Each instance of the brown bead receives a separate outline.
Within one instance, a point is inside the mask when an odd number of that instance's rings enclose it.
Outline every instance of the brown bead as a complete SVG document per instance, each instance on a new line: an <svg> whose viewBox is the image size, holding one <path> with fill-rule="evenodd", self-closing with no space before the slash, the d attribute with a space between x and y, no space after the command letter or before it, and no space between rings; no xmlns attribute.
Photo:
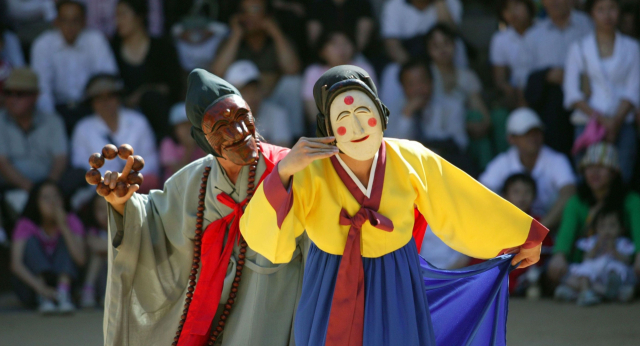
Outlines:
<svg viewBox="0 0 640 346"><path fill-rule="evenodd" d="M182 314L184 315L181 315L181 319L186 319L186 314Z"/></svg>
<svg viewBox="0 0 640 346"><path fill-rule="evenodd" d="M242 253L241 252L238 256L239 259L245 259L246 256Z"/></svg>
<svg viewBox="0 0 640 346"><path fill-rule="evenodd" d="M204 177L208 177L210 173L209 171L205 171L203 174Z"/></svg>
<svg viewBox="0 0 640 346"><path fill-rule="evenodd" d="M102 151L102 155L105 159L110 160L114 160L118 153L118 148L114 145L112 144L108 144L103 147Z"/></svg>
<svg viewBox="0 0 640 346"><path fill-rule="evenodd" d="M116 194L116 196L120 197L124 197L128 192L129 191L128 186L125 182L118 182L114 190Z"/></svg>
<svg viewBox="0 0 640 346"><path fill-rule="evenodd" d="M97 185L96 190L99 196L105 197L108 196L111 192L111 190L109 186L103 183L101 183Z"/></svg>
<svg viewBox="0 0 640 346"><path fill-rule="evenodd" d="M247 251L246 248L241 248L240 251L241 254L247 253L245 252Z"/></svg>
<svg viewBox="0 0 640 346"><path fill-rule="evenodd" d="M190 273L192 274L190 275L196 275L197 274L197 270L193 269L192 269Z"/></svg>
<svg viewBox="0 0 640 346"><path fill-rule="evenodd" d="M144 168L145 162L143 158L139 155L134 155L133 158L134 158L134 162L132 166L132 170L136 171L140 171Z"/></svg>
<svg viewBox="0 0 640 346"><path fill-rule="evenodd" d="M225 308L226 310L230 310L232 306L229 304L225 304Z"/></svg>
<svg viewBox="0 0 640 346"><path fill-rule="evenodd" d="M100 172L99 171L95 169L91 169L85 174L85 178L87 182L91 185L96 185L102 181L102 177Z"/></svg>
<svg viewBox="0 0 640 346"><path fill-rule="evenodd" d="M196 232L195 233L199 235L200 233L201 235L203 231L201 230L203 229L198 229L194 231Z"/></svg>
<svg viewBox="0 0 640 346"><path fill-rule="evenodd" d="M195 291L194 290L193 286L189 286L191 287L188 287L188 291L191 292Z"/></svg>
<svg viewBox="0 0 640 346"><path fill-rule="evenodd" d="M222 332L224 328L222 326L218 326L217 328L216 326L216 331L221 332Z"/></svg>
<svg viewBox="0 0 640 346"><path fill-rule="evenodd" d="M228 299L227 303L232 305L233 303L234 305L234 299Z"/></svg>
<svg viewBox="0 0 640 346"><path fill-rule="evenodd" d="M201 245L201 241L199 240L194 240L194 245L199 247Z"/></svg>
<svg viewBox="0 0 640 346"><path fill-rule="evenodd" d="M239 271L241 271L243 268L243 266L241 265L237 265L236 269Z"/></svg>
<svg viewBox="0 0 640 346"><path fill-rule="evenodd" d="M208 179L207 177L202 177L201 180L203 183L206 183Z"/></svg>
<svg viewBox="0 0 640 346"><path fill-rule="evenodd" d="M210 165L209 167L208 165L206 168L205 166L205 171L210 171L211 169Z"/></svg>
<svg viewBox="0 0 640 346"><path fill-rule="evenodd" d="M236 296L236 294L234 293L230 293L229 296L231 298L235 298Z"/></svg>
<svg viewBox="0 0 640 346"><path fill-rule="evenodd" d="M192 297L188 297L184 300L188 303L190 303L192 299L190 298Z"/></svg>
<svg viewBox="0 0 640 346"><path fill-rule="evenodd" d="M244 265L245 261L243 260L238 260L237 263L239 265Z"/></svg>
<svg viewBox="0 0 640 346"><path fill-rule="evenodd" d="M235 277L234 280L234 282L240 282L241 280L241 278L239 277Z"/></svg>
<svg viewBox="0 0 640 346"><path fill-rule="evenodd" d="M122 144L118 149L118 155L121 159L126 160L127 160L129 156L133 155L134 151L134 149L128 144Z"/></svg>
<svg viewBox="0 0 640 346"><path fill-rule="evenodd" d="M131 171L127 177L127 183L132 184L130 185L136 184L140 185L142 184L144 179L142 174L138 172L134 171Z"/></svg>
<svg viewBox="0 0 640 346"><path fill-rule="evenodd" d="M221 320L226 321L227 317L226 315L221 315L220 318Z"/></svg>
<svg viewBox="0 0 640 346"><path fill-rule="evenodd" d="M194 258L193 261L193 263L197 263L195 264L199 263L199 259L198 258Z"/></svg>
<svg viewBox="0 0 640 346"><path fill-rule="evenodd" d="M223 321L219 321L218 324L220 327L224 327L225 326L225 322Z"/></svg>
<svg viewBox="0 0 640 346"><path fill-rule="evenodd" d="M240 285L236 282L233 282L232 285L232 287L236 288Z"/></svg>
<svg viewBox="0 0 640 346"><path fill-rule="evenodd" d="M236 293L237 293L238 289L234 287L234 288L231 289L231 292Z"/></svg>
<svg viewBox="0 0 640 346"><path fill-rule="evenodd" d="M230 313L229 309L225 309L224 311L223 309L223 315L228 316Z"/></svg>
<svg viewBox="0 0 640 346"><path fill-rule="evenodd" d="M196 226L196 228L200 229L200 227L201 229L203 225L202 224L202 223L197 223Z"/></svg>
<svg viewBox="0 0 640 346"><path fill-rule="evenodd" d="M250 171L249 173L249 177L254 177L256 173L255 171Z"/></svg>
<svg viewBox="0 0 640 346"><path fill-rule="evenodd" d="M196 275L190 275L189 278L191 280L195 280L196 279Z"/></svg>
<svg viewBox="0 0 640 346"><path fill-rule="evenodd" d="M198 208L197 206L197 211L204 211L204 207L200 206Z"/></svg>
<svg viewBox="0 0 640 346"><path fill-rule="evenodd" d="M249 183L248 185L248 189L253 189L255 185L253 183Z"/></svg>
<svg viewBox="0 0 640 346"><path fill-rule="evenodd" d="M105 160L103 156L102 155L98 153L95 153L91 155L89 159L89 163L92 168L97 169L101 168L104 164Z"/></svg>
<svg viewBox="0 0 640 346"><path fill-rule="evenodd" d="M178 336L180 334L182 327L183 326L185 322L184 320L180 320L179 324L179 328L177 332Z"/></svg>
<svg viewBox="0 0 640 346"><path fill-rule="evenodd" d="M204 201L200 200L199 202L198 200L198 205L200 206L204 206Z"/></svg>
<svg viewBox="0 0 640 346"><path fill-rule="evenodd" d="M199 193L202 195L203 195L207 192L206 191L204 188L200 188L202 189L199 189Z"/></svg>
<svg viewBox="0 0 640 346"><path fill-rule="evenodd" d="M253 185L254 181L255 183L255 178L251 177L248 178L249 184L249 185Z"/></svg>
<svg viewBox="0 0 640 346"><path fill-rule="evenodd" d="M183 310L183 314L187 314L188 312L188 308L186 308Z"/></svg>
<svg viewBox="0 0 640 346"><path fill-rule="evenodd" d="M193 264L192 267L194 269L198 269L199 268L199 264Z"/></svg>
<svg viewBox="0 0 640 346"><path fill-rule="evenodd" d="M200 187L203 189L205 189L207 185L206 183L201 183Z"/></svg>

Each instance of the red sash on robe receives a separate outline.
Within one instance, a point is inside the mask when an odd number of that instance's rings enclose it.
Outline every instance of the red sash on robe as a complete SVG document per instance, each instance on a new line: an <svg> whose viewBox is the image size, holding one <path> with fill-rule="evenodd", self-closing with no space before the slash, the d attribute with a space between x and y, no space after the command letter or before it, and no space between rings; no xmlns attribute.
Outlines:
<svg viewBox="0 0 640 346"><path fill-rule="evenodd" d="M201 248L201 269L185 323L182 330L178 344L180 346L204 346L209 339L210 328L220 302L224 281L234 244L240 240L239 222L247 200L237 203L224 192L217 195L217 200L232 209L230 214L209 224L203 234ZM272 171L276 163L280 161L290 150L261 142L261 151L265 159L266 169L257 185ZM227 242L223 246L226 230L228 229Z"/></svg>

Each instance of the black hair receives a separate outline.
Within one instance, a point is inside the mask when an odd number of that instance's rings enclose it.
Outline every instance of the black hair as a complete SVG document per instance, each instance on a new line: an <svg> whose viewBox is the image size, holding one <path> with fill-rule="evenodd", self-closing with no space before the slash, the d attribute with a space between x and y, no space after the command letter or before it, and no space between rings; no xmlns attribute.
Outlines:
<svg viewBox="0 0 640 346"><path fill-rule="evenodd" d="M323 30L316 42L315 47L316 55L323 64L327 64L321 56L321 52L324 48L331 40L335 35L341 35L345 36L352 45L354 49L354 55L356 52L356 47L355 38L347 32L338 30Z"/></svg>
<svg viewBox="0 0 640 346"><path fill-rule="evenodd" d="M592 11L594 7L597 3L601 1L606 1L604 0L587 0L584 6L584 9L586 13L591 14ZM619 6L620 6L620 0L610 0L613 1Z"/></svg>
<svg viewBox="0 0 640 346"><path fill-rule="evenodd" d="M131 8L137 17L140 17L143 21L143 26L146 28L148 24L148 13L149 13L147 1L145 0L119 0L117 4L125 4Z"/></svg>
<svg viewBox="0 0 640 346"><path fill-rule="evenodd" d="M59 13L64 6L67 5L74 5L80 8L82 16L86 18L86 6L85 4L78 1L68 0L63 0L56 2L56 11Z"/></svg>
<svg viewBox="0 0 640 346"><path fill-rule="evenodd" d="M618 206L608 205L604 205L601 209L597 211L590 223L590 227L591 232L595 233L597 224L599 222L604 218L608 216L613 215L617 218L619 223L622 229L621 235L625 233L624 226L624 210ZM593 235L592 233L588 235Z"/></svg>
<svg viewBox="0 0 640 346"><path fill-rule="evenodd" d="M633 16L635 28L635 32L629 33L636 38L640 38L640 5L637 3L632 3L626 2L628 3L623 3L620 9L620 18L621 16L620 24L622 21L622 16L626 14L630 14Z"/></svg>
<svg viewBox="0 0 640 346"><path fill-rule="evenodd" d="M45 180L38 183L33 186L29 193L28 199L24 209L23 210L22 217L26 218L30 220L37 225L41 225L43 220L42 219L42 214L41 214L38 201L40 196L41 190L46 186L51 185L55 187L60 196L64 200L63 207L65 211L69 211L69 209L63 194L60 188L57 183L51 180Z"/></svg>
<svg viewBox="0 0 640 346"><path fill-rule="evenodd" d="M444 35L453 42L459 37L458 33L448 25L443 23L438 23L430 29L427 33L425 37L425 43L428 44L432 39L434 35L438 32L442 33Z"/></svg>
<svg viewBox="0 0 640 346"><path fill-rule="evenodd" d="M420 59L414 58L403 64L398 74L398 78L402 83L402 78L405 73L414 68L420 67L424 68L425 71L429 80L433 80L433 75L429 63L424 59Z"/></svg>
<svg viewBox="0 0 640 346"><path fill-rule="evenodd" d="M517 182L521 182L526 184L530 186L533 192L535 198L537 195L537 184L535 180L528 174L524 173L517 173L508 177L505 181L501 190L501 192L504 196L508 190L513 184Z"/></svg>
<svg viewBox="0 0 640 346"><path fill-rule="evenodd" d="M95 204L104 197L94 194L92 198L79 209L79 215L83 224L87 229L92 227L95 228L99 228L101 227L98 223L95 217Z"/></svg>
<svg viewBox="0 0 640 346"><path fill-rule="evenodd" d="M502 13L503 13L511 1L512 2L517 2L525 5L529 14L529 18L532 20L535 18L536 14L536 8L534 3L533 0L499 0L498 11L498 16L501 21L506 23L506 20L504 18Z"/></svg>
<svg viewBox="0 0 640 346"><path fill-rule="evenodd" d="M622 208L624 202L627 194L622 178L619 172L614 172L615 175L610 184L609 193L605 198L604 203L605 206L609 206L613 208ZM590 188L584 180L578 186L577 193L580 200L586 203L591 207L597 204L597 201Z"/></svg>

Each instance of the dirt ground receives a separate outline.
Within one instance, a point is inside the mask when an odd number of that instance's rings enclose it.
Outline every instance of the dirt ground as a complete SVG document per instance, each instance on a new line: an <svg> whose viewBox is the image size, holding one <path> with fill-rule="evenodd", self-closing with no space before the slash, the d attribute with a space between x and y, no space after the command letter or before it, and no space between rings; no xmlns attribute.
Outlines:
<svg viewBox="0 0 640 346"><path fill-rule="evenodd" d="M640 301L630 305L605 305L589 308L581 308L574 305L557 303L549 300L531 301L512 299L509 314L508 345L513 346L553 346L557 345L568 346L576 345L585 346L640 346ZM102 311L79 312L72 316L44 317L32 312L14 310L0 312L0 345L16 345L27 346L36 345L61 346L72 345L86 346L102 345Z"/></svg>

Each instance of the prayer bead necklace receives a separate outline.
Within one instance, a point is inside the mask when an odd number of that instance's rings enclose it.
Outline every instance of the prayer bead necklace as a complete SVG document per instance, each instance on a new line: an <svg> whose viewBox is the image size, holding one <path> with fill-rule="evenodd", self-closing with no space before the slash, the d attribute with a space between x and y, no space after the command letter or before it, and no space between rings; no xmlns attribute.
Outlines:
<svg viewBox="0 0 640 346"><path fill-rule="evenodd" d="M206 191L208 178L212 167L205 167L201 181L198 199L198 204L196 217L196 227L194 241L194 253L183 313L181 316L178 328L172 344L173 346L177 345L186 319L196 286L196 279L200 263L201 246L203 231L203 220ZM247 248L247 244L240 233L240 247L236 269L235 277L232 284L232 288L219 320L217 324L212 324L212 328L208 345L214 345L217 339L223 331L232 306L235 302L245 262ZM249 202L255 193L255 180L257 165L260 158L256 158L254 162L250 165L246 201ZM260 153L261 149L259 140L256 137L256 143ZM234 241L230 239L226 241Z"/></svg>

